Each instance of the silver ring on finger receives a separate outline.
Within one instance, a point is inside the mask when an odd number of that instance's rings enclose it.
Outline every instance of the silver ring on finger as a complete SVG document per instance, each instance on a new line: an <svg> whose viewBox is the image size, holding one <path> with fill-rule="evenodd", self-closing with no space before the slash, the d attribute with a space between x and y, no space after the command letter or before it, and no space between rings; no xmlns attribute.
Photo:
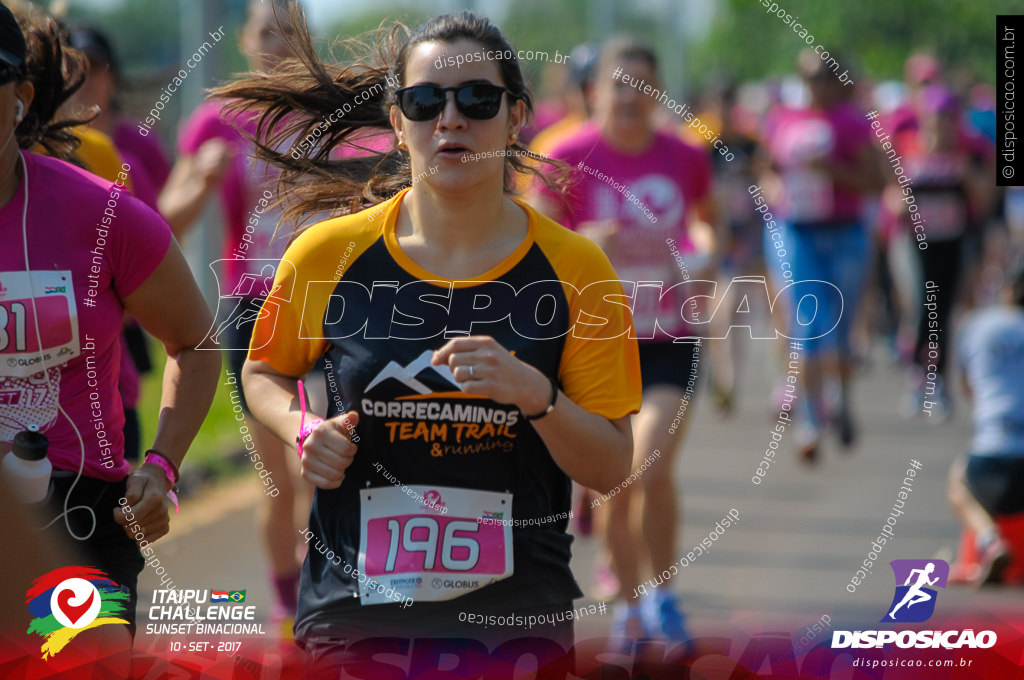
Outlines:
<svg viewBox="0 0 1024 680"><path fill-rule="evenodd" d="M474 367L475 366L471 365L469 367L469 374L471 379L475 378L474 373Z"/></svg>

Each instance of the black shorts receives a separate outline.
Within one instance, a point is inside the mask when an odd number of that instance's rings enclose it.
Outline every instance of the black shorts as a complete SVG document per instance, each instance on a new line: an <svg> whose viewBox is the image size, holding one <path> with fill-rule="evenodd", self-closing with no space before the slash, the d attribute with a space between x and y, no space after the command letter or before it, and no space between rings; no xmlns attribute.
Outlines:
<svg viewBox="0 0 1024 680"><path fill-rule="evenodd" d="M1024 456L1003 456L969 455L965 474L967 486L978 502L993 516L1014 514L1024 512Z"/></svg>
<svg viewBox="0 0 1024 680"><path fill-rule="evenodd" d="M705 361L706 343L701 342L700 346L695 342L639 342L639 352L643 389L645 390L656 385L664 385L678 388L683 392L696 390L701 369L701 363Z"/></svg>
<svg viewBox="0 0 1024 680"><path fill-rule="evenodd" d="M64 566L89 566L102 570L129 595L125 619L130 622L130 632L134 637L138 589L138 577L146 563L134 540L127 535L124 528L115 522L114 513L122 507L118 501L125 496L126 479L112 482L82 476L75 485L67 504L69 511L66 517L61 517L41 532L49 541L56 544ZM45 517L44 524L62 513L68 492L76 478L76 472L55 471L52 480L53 491L41 516ZM84 509L73 509L80 504L91 508L95 516L95 529L87 540L78 540L74 536L85 536L94 528L92 515ZM69 533L65 518L70 526L74 535Z"/></svg>

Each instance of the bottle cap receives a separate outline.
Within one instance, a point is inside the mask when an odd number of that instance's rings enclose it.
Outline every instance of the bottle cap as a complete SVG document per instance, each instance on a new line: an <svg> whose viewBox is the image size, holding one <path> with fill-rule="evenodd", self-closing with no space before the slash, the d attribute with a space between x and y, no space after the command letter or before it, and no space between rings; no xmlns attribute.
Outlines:
<svg viewBox="0 0 1024 680"><path fill-rule="evenodd" d="M13 441L12 453L21 460L36 461L47 458L48 448L48 438L43 434L38 431L38 427L34 425L30 425L28 430L17 433Z"/></svg>

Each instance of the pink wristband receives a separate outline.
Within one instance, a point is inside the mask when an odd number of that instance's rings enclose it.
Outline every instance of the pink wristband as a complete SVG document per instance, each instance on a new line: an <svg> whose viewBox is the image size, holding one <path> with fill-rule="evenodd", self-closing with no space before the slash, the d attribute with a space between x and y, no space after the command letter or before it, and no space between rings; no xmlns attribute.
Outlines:
<svg viewBox="0 0 1024 680"><path fill-rule="evenodd" d="M298 386L301 414L300 421L300 428L298 436L296 437L297 449L300 460L303 454L303 442L313 431L320 423L325 421L321 418L313 416L308 423L306 420L306 406L303 382L299 379Z"/></svg>
<svg viewBox="0 0 1024 680"><path fill-rule="evenodd" d="M164 470L166 477L170 483L172 488L167 492L167 496L173 503L175 508L176 514L179 512L179 505L177 496L173 489L176 472L169 462L161 455L151 454L146 457L145 462L154 464L160 467Z"/></svg>

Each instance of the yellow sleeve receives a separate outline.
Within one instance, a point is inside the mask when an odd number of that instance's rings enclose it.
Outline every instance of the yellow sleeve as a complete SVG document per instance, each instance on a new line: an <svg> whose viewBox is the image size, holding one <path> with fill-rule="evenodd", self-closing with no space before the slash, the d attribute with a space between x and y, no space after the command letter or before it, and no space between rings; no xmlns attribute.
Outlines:
<svg viewBox="0 0 1024 680"><path fill-rule="evenodd" d="M628 299L608 258L598 246L588 239L567 229L534 211L538 223L536 240L558 275L569 298L571 331L567 334L559 370L559 377L564 393L582 408L610 419L616 419L639 411L642 390L638 349Z"/></svg>
<svg viewBox="0 0 1024 680"><path fill-rule="evenodd" d="M349 266L373 243L380 229L364 218L369 211L322 222L307 229L289 246L278 266L272 288L255 323L248 354L250 360L268 362L278 373L298 378L308 373L327 350L329 343L323 336L323 319L331 296L341 276L338 272L338 254L346 251L346 246L353 243L348 262Z"/></svg>
<svg viewBox="0 0 1024 680"><path fill-rule="evenodd" d="M114 145L110 137L92 128L85 126L74 128L74 134L78 137L80 144L74 155L88 171L111 182L118 182L118 173L122 173L123 160ZM134 190L129 177L125 184L130 191Z"/></svg>

